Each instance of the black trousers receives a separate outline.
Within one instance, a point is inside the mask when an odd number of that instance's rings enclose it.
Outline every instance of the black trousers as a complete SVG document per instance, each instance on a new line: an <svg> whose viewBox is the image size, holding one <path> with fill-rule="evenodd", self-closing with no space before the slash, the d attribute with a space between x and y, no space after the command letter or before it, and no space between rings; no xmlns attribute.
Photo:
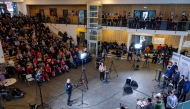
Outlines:
<svg viewBox="0 0 190 109"><path fill-rule="evenodd" d="M100 80L104 80L104 72L100 72Z"/></svg>
<svg viewBox="0 0 190 109"><path fill-rule="evenodd" d="M175 89L177 89L177 83L179 82L175 81L172 81L172 85L173 84Z"/></svg>
<svg viewBox="0 0 190 109"><path fill-rule="evenodd" d="M183 99L182 102L185 102L187 92L184 92L184 90L181 96L180 96L179 100L180 102L182 98Z"/></svg>

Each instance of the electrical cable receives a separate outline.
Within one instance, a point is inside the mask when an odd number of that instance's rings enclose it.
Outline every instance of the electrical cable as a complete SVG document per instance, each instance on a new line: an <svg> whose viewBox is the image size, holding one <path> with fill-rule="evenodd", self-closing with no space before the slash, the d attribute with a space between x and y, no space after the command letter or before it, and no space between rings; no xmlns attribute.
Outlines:
<svg viewBox="0 0 190 109"><path fill-rule="evenodd" d="M110 99L119 93L123 91L119 91L117 92L108 98L103 100L104 101L102 101L98 103L87 107L82 107L84 108L88 108L99 105L100 104Z"/></svg>

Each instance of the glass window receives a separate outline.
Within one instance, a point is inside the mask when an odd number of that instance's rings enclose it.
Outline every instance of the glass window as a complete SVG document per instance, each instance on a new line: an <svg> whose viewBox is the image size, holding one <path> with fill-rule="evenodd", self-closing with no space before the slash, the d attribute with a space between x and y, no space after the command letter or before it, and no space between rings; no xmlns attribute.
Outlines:
<svg viewBox="0 0 190 109"><path fill-rule="evenodd" d="M90 11L97 11L97 6L90 6Z"/></svg>

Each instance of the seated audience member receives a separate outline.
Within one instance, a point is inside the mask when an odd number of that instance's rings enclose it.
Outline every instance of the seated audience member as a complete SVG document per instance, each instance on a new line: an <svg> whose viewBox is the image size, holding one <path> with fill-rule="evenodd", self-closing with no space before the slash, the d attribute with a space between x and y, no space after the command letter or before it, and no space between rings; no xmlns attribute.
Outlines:
<svg viewBox="0 0 190 109"><path fill-rule="evenodd" d="M152 103L152 99L150 98L146 99L148 100L148 102L146 106L145 105L144 109L155 109L155 104Z"/></svg>
<svg viewBox="0 0 190 109"><path fill-rule="evenodd" d="M13 66L14 68L14 61L13 60L9 58L8 64L9 66Z"/></svg>
<svg viewBox="0 0 190 109"><path fill-rule="evenodd" d="M5 79L4 72L0 71L0 81L4 81Z"/></svg>
<svg viewBox="0 0 190 109"><path fill-rule="evenodd" d="M183 91L180 97L179 96L179 101L183 100L181 101L184 102L185 102L186 98L186 94L190 91L190 83L187 76L186 78L185 76L184 80L185 82L183 86Z"/></svg>
<svg viewBox="0 0 190 109"><path fill-rule="evenodd" d="M12 91L12 97L15 98L20 98L24 97L24 92L17 88L14 88Z"/></svg>
<svg viewBox="0 0 190 109"><path fill-rule="evenodd" d="M162 102L159 96L156 96L156 98L155 109L162 109Z"/></svg>
<svg viewBox="0 0 190 109"><path fill-rule="evenodd" d="M5 87L3 82L0 82L0 95L4 97L5 97L6 101L11 101L8 96L7 90L6 87Z"/></svg>
<svg viewBox="0 0 190 109"><path fill-rule="evenodd" d="M184 82L185 84L184 75L181 75L180 77L180 81L179 79L177 86L178 86L177 90L178 88L177 97L178 98L179 98L181 94L183 88Z"/></svg>
<svg viewBox="0 0 190 109"><path fill-rule="evenodd" d="M46 72L49 76L50 77L52 77L51 72L51 66L50 68L49 64L46 64L45 68L44 68Z"/></svg>
<svg viewBox="0 0 190 109"><path fill-rule="evenodd" d="M158 53L160 53L162 49L162 45L161 44L157 47Z"/></svg>
<svg viewBox="0 0 190 109"><path fill-rule="evenodd" d="M19 79L22 74L23 67L22 66L21 67L19 63L18 66L16 68L18 79Z"/></svg>
<svg viewBox="0 0 190 109"><path fill-rule="evenodd" d="M150 53L150 47L148 46L146 46L144 52L146 53Z"/></svg>
<svg viewBox="0 0 190 109"><path fill-rule="evenodd" d="M152 63L156 64L157 62L158 55L154 53L152 59Z"/></svg>
<svg viewBox="0 0 190 109"><path fill-rule="evenodd" d="M172 91L168 91L167 101L166 106L166 108L164 109L175 109L177 107L178 103L178 99L177 98Z"/></svg>

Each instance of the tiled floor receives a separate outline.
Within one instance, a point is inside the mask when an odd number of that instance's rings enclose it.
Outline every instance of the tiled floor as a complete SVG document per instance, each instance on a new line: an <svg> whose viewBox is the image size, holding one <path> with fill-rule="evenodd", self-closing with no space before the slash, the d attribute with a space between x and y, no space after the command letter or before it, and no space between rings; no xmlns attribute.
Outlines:
<svg viewBox="0 0 190 109"><path fill-rule="evenodd" d="M118 78L115 72L112 72L111 77L108 84L103 83L99 79L99 73L97 69L95 69L95 62L93 61L85 65L86 73L89 83L88 85L89 89L84 92L84 103L86 103L89 105L83 105L84 109L116 109L119 105L121 103L129 107L129 109L136 109L136 98L147 98L152 96L152 92L157 93L161 92L161 89L157 88L157 82L153 80L155 76L155 70L161 68L161 65L155 64L150 64L150 69L142 68L143 62L139 62L140 70L135 71L131 68L133 61L119 60L115 60L115 58L108 58L110 63L112 59L118 74ZM67 73L60 76L54 78L49 82L44 82L41 87L43 96L43 101L50 105L51 109L82 109L82 107L77 106L81 103L82 92L80 89L85 89L86 88L82 85L77 89L76 87L73 91L72 96L72 100L74 100L73 105L70 107L66 105L67 95L64 93L65 91L63 86L67 78L71 79L73 83L77 84L81 73L81 66L77 69L72 69ZM40 105L40 99L38 87L32 82L30 87L29 85L23 81L19 80L12 87L18 87L26 92L26 97L19 99L12 99L12 101L8 102L3 99L2 101L4 106L8 109L29 109L29 103L32 104L36 103ZM135 90L132 95L127 95L123 93L123 87L128 76L131 76L133 80L137 81L139 85L136 92ZM106 59L107 69L110 65ZM189 93L187 99L190 99Z"/></svg>

